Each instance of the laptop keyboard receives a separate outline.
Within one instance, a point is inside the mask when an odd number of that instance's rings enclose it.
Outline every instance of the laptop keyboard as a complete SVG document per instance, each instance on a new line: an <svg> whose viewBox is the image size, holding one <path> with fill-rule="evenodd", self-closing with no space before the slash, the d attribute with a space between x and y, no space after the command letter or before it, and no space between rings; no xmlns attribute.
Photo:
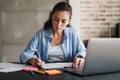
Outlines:
<svg viewBox="0 0 120 80"><path fill-rule="evenodd" d="M68 68L64 68L64 71L69 72L75 74L80 74L82 70L79 68L74 68L70 67Z"/></svg>
<svg viewBox="0 0 120 80"><path fill-rule="evenodd" d="M82 72L81 71L81 69L79 68L73 68L73 72L78 73Z"/></svg>

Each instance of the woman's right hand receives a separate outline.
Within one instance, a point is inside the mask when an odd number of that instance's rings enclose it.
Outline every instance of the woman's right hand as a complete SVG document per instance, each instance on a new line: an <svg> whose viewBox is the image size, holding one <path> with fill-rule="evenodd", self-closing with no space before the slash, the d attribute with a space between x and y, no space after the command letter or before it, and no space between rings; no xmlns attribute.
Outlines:
<svg viewBox="0 0 120 80"><path fill-rule="evenodd" d="M28 60L28 64L30 64L35 67L41 67L45 62L38 58L32 58Z"/></svg>

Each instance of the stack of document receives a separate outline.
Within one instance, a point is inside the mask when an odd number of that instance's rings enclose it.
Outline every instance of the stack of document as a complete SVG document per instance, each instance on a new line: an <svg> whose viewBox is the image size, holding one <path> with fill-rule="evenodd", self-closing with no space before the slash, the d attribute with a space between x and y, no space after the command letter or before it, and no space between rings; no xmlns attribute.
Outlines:
<svg viewBox="0 0 120 80"><path fill-rule="evenodd" d="M12 63L4 62L2 63L0 63L0 72L12 72L22 70L22 68L27 67L29 67L27 65L19 64Z"/></svg>

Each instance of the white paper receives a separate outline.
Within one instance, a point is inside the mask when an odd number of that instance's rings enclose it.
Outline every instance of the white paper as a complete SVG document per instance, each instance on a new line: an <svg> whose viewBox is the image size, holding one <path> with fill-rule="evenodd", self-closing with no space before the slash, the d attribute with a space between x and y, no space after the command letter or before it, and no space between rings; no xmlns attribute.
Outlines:
<svg viewBox="0 0 120 80"><path fill-rule="evenodd" d="M0 72L7 72L5 73L9 72L12 72L22 70L22 68L14 67L10 67L8 68L0 69Z"/></svg>
<svg viewBox="0 0 120 80"><path fill-rule="evenodd" d="M0 63L0 72L12 72L22 70L22 68L29 67L27 65L19 64L12 63L2 62L4 63Z"/></svg>
<svg viewBox="0 0 120 80"><path fill-rule="evenodd" d="M17 64L13 63L3 62L4 63L0 63L0 68L6 68L11 67L15 67L26 66L22 64Z"/></svg>
<svg viewBox="0 0 120 80"><path fill-rule="evenodd" d="M0 72L13 72L21 70L26 67L30 67L31 66L21 64L17 64L4 62L2 63L0 63ZM68 63L45 63L42 67L42 68L47 69L53 69L58 68L71 67L72 65L72 63L70 62Z"/></svg>
<svg viewBox="0 0 120 80"><path fill-rule="evenodd" d="M44 69L53 69L58 68L71 67L72 65L72 63L71 62L65 63L67 62L63 63L46 63L41 67Z"/></svg>

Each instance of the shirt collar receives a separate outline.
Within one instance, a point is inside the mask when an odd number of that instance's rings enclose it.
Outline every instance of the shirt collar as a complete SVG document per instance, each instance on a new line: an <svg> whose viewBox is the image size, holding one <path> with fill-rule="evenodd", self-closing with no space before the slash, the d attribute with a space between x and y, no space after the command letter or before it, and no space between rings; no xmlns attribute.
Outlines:
<svg viewBox="0 0 120 80"><path fill-rule="evenodd" d="M47 29L45 33L46 33L45 36L49 38L53 38L53 30L54 29L50 28L48 29ZM70 30L66 27L64 30L64 36L67 37L70 33L72 31L68 31Z"/></svg>
<svg viewBox="0 0 120 80"><path fill-rule="evenodd" d="M52 28L50 28L46 30L45 35L45 36L49 38L53 38L53 32Z"/></svg>

